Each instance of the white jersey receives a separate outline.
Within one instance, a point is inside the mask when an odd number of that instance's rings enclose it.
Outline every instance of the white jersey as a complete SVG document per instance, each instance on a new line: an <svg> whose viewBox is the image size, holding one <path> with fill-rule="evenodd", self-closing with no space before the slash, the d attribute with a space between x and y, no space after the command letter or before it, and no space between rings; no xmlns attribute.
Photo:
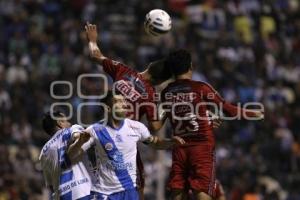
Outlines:
<svg viewBox="0 0 300 200"><path fill-rule="evenodd" d="M86 196L90 194L91 184L90 178L88 173L83 163L79 161L77 164L71 165L70 161L65 153L68 143L71 139L73 133L80 132L84 130L80 125L74 125L70 128L67 128L59 130L55 134L44 146L40 154L39 159L41 163L46 184L48 187L52 187L54 191L53 195L53 199L59 199L74 200Z"/></svg>
<svg viewBox="0 0 300 200"><path fill-rule="evenodd" d="M90 154L95 156L87 167L89 169L92 181L92 191L108 195L137 187L137 145L138 141L144 141L150 138L151 136L148 129L142 123L128 119L124 119L119 129L115 129L109 126L105 126L99 123L92 125L85 130L89 132L94 139L94 145L92 149L95 151Z"/></svg>

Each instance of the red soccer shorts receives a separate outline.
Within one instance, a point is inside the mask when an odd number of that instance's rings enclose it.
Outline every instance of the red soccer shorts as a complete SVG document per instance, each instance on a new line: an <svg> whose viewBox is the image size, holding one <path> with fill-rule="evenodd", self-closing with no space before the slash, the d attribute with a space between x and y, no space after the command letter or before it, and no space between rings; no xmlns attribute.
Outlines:
<svg viewBox="0 0 300 200"><path fill-rule="evenodd" d="M215 192L214 188L215 186L215 152L214 147L206 144L198 143L196 145L185 147L179 147L174 149L172 153L172 168L170 173L170 177L168 187L172 190L186 190L190 188L196 191L203 192L213 197Z"/></svg>

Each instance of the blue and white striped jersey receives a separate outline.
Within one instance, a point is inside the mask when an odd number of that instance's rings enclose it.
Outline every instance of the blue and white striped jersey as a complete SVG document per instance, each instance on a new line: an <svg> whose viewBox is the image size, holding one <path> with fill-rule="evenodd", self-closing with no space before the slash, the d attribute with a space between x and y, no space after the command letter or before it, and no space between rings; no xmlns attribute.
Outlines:
<svg viewBox="0 0 300 200"><path fill-rule="evenodd" d="M79 161L77 164L71 165L70 161L67 156L66 152L67 146L71 139L73 133L80 132L84 130L80 125L74 125L70 128L67 128L57 131L53 137L44 145L40 154L39 159L41 163L44 176L47 186L51 186L54 191L53 195L53 199L57 199L72 200L84 197L90 194L91 184L90 178L88 173L83 163Z"/></svg>
<svg viewBox="0 0 300 200"><path fill-rule="evenodd" d="M86 129L94 139L94 151L91 155L95 155L94 161L90 162L87 167L90 173L92 181L92 191L108 195L122 191L132 189L137 186L137 161L136 157L137 153L137 143L140 141L144 141L150 138L151 136L148 129L142 123L128 119L124 119L119 129L115 129L109 126L105 126L99 123L92 125Z"/></svg>

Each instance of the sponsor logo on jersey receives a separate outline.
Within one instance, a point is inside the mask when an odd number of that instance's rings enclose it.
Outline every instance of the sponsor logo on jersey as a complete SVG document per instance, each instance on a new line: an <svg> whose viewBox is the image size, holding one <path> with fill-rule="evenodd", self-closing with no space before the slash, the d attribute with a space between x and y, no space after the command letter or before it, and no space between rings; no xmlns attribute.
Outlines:
<svg viewBox="0 0 300 200"><path fill-rule="evenodd" d="M119 152L118 151L116 152L115 153L112 157L115 162L123 162L123 155Z"/></svg>
<svg viewBox="0 0 300 200"><path fill-rule="evenodd" d="M132 163L128 162L124 162L124 159L122 153L121 153L117 151L116 151L112 157L112 160L108 160L106 164L107 171L108 170L126 170L124 169L132 170L133 168L133 167Z"/></svg>
<svg viewBox="0 0 300 200"><path fill-rule="evenodd" d="M138 137L140 136L136 135L131 134L126 136L134 137Z"/></svg>
<svg viewBox="0 0 300 200"><path fill-rule="evenodd" d="M122 80L118 81L117 81L114 86L115 86L115 89L119 91L125 98L125 99L129 100L133 102L137 101L141 96L141 94L137 91L135 89L133 84L132 86L132 83Z"/></svg>

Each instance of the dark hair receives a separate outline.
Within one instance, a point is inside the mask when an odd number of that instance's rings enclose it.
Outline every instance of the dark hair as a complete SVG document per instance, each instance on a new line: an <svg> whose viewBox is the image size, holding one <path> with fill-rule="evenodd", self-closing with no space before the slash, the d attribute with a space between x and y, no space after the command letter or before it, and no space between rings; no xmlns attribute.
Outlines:
<svg viewBox="0 0 300 200"><path fill-rule="evenodd" d="M108 106L111 107L113 97L113 93L112 90L108 90L107 93L107 95L100 101L102 102Z"/></svg>
<svg viewBox="0 0 300 200"><path fill-rule="evenodd" d="M65 117L65 116L62 112L58 111L54 111L50 112L45 113L42 121L42 125L45 132L49 135L53 135L55 133L56 129L55 129L57 125L57 118Z"/></svg>
<svg viewBox="0 0 300 200"><path fill-rule="evenodd" d="M172 73L169 67L170 66L165 65L165 59L160 59L162 60L157 60L153 62L150 63L148 67L148 72L151 76L151 83L154 85L160 84L162 82L167 80L172 77Z"/></svg>
<svg viewBox="0 0 300 200"><path fill-rule="evenodd" d="M112 90L108 90L107 93L107 95L100 101L102 102L107 105L107 106L112 107L112 102L114 95L121 95L121 94L117 89L113 92Z"/></svg>
<svg viewBox="0 0 300 200"><path fill-rule="evenodd" d="M191 69L191 53L186 50L182 49L171 52L166 59L165 64L172 72L175 76L177 76L183 74L187 72Z"/></svg>

